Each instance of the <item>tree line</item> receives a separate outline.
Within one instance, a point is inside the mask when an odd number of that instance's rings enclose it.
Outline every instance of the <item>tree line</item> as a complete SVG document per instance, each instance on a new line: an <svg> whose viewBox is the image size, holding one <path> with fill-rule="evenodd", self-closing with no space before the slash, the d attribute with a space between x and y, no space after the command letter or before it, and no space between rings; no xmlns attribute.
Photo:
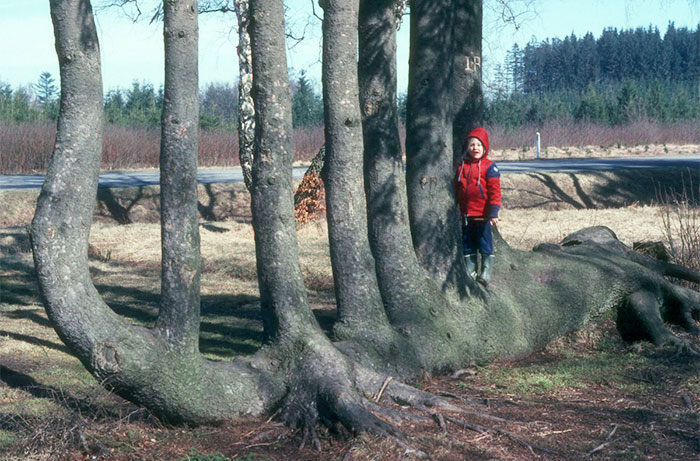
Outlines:
<svg viewBox="0 0 700 461"><path fill-rule="evenodd" d="M9 84L0 81L0 122L8 122L19 123L57 120L59 107L58 101L59 95L56 79L48 72L42 72L36 83L30 86L21 86L15 89ZM145 126L156 128L160 126L163 98L163 87L156 88L153 84L134 81L130 89L114 89L107 92L104 97L105 123L124 127L135 126ZM201 129L218 129L235 131L238 117L238 85L227 83L210 83L200 91L200 114L199 123ZM289 83L293 93L292 104L292 111L294 127L310 127L323 124L323 104L320 96L314 89L305 72L301 71L296 79Z"/></svg>
<svg viewBox="0 0 700 461"><path fill-rule="evenodd" d="M695 30L677 28L671 22L662 38L658 28L651 27L622 30L607 27L597 39L590 32L580 39L573 34L563 39L548 39L539 43L531 42L522 50L516 43L509 52L503 65L496 66L492 89L492 98L486 105L485 117L491 123L513 126L555 119L572 119L613 125L647 118L661 123L700 119L700 96L698 75L700 75L700 25Z"/></svg>

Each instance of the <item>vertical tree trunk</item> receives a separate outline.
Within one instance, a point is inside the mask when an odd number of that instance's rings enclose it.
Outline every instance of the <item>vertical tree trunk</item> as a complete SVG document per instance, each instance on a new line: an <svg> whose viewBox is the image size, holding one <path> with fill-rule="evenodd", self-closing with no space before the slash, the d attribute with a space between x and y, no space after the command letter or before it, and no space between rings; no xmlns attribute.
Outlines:
<svg viewBox="0 0 700 461"><path fill-rule="evenodd" d="M239 39L237 49L239 65L238 106L239 159L243 177L246 188L251 192L252 182L252 165L255 131L255 122L254 103L252 97L252 59L250 37L248 30L249 20L249 0L235 0L235 10L237 18Z"/></svg>
<svg viewBox="0 0 700 461"><path fill-rule="evenodd" d="M250 5L250 32L253 57L253 92L255 103L255 152L253 166L253 190L251 196L252 215L255 231L256 254L264 329L266 336L269 340L281 339L286 335L300 334L310 327L318 326L309 306L299 264L293 204L292 171L293 150L292 143L291 102L284 39L284 16L282 0L251 0Z"/></svg>
<svg viewBox="0 0 700 461"><path fill-rule="evenodd" d="M327 215L332 264L339 321L336 327L336 332L340 338L353 336L382 338L379 343L386 342L386 335L392 331L387 321L377 283L374 260L371 253L367 233L367 220L364 183L362 175L363 149L361 116L359 106L357 71L357 28L359 0L327 0L324 4L323 37L323 86L326 150L324 179L327 197Z"/></svg>
<svg viewBox="0 0 700 461"><path fill-rule="evenodd" d="M155 329L176 347L191 352L198 352L200 303L200 256L197 205L197 168L199 111L198 88L198 44L197 8L196 1L164 1L165 83L161 131L160 170L162 270L161 281L161 302L159 314Z"/></svg>
<svg viewBox="0 0 700 461"><path fill-rule="evenodd" d="M452 0L412 0L411 4L411 39L409 80L407 100L406 172L409 212L413 242L421 265L434 276L453 282L457 280L459 263L459 221L453 196L452 167Z"/></svg>
<svg viewBox="0 0 700 461"><path fill-rule="evenodd" d="M440 295L436 293L417 261L412 243L409 226L401 147L398 128L398 116L396 102L396 20L393 0L372 1L361 0L359 20L359 60L360 102L363 119L363 133L365 152L365 185L367 193L370 244L375 258L380 289L386 309L392 324L401 330L403 324L424 316Z"/></svg>
<svg viewBox="0 0 700 461"><path fill-rule="evenodd" d="M453 40L454 44L453 86L452 95L454 113L453 126L453 169L463 157L462 149L465 136L473 129L482 124L483 116L482 71L482 33L483 9L481 0L453 0L454 8Z"/></svg>

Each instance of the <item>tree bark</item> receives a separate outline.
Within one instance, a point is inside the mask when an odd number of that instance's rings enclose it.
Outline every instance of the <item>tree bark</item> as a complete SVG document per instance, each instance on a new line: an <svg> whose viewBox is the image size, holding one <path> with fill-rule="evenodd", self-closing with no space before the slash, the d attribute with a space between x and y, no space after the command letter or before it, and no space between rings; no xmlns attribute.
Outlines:
<svg viewBox="0 0 700 461"><path fill-rule="evenodd" d="M327 216L338 317L335 330L339 338L354 338L368 340L377 345L386 344L392 333L385 314L377 282L374 260L371 253L367 233L367 218L362 167L363 146L361 116L359 106L357 71L357 28L359 0L327 0L324 4L323 37L323 88L326 149L324 182L327 196Z"/></svg>
<svg viewBox="0 0 700 461"><path fill-rule="evenodd" d="M292 144L291 101L286 62L286 51L284 41L284 15L282 2L278 0L251 0L250 5L250 31L253 56L253 92L255 104L256 130L251 201L253 225L255 229L256 255L265 336L271 341L301 334L308 328L320 329L308 305L298 258L298 247L295 228L292 177L293 148Z"/></svg>
<svg viewBox="0 0 700 461"><path fill-rule="evenodd" d="M271 374L269 361L253 359L222 363L204 360L193 346L173 348L173 341L165 336L162 329L149 330L131 325L105 305L89 277L87 251L100 163L103 116L99 47L90 2L83 0L55 0L50 3L61 76L61 106L53 154L31 226L32 247L41 297L48 315L61 339L98 381L124 398L145 407L164 420L200 424L220 422L244 414L258 414L268 410L283 394L282 381ZM190 326L180 329L190 334Z"/></svg>
<svg viewBox="0 0 700 461"><path fill-rule="evenodd" d="M369 237L383 305L355 306L346 293L337 297L347 319L362 313L388 331L381 345L366 341L361 327L351 331L346 340L333 345L320 328L307 302L298 262L292 195L290 99L285 59L283 10L281 0L252 0L251 14L256 130L252 206L263 319L270 343L252 357L223 363L203 360L196 347L198 252L191 184L195 181L191 122L197 118L191 95L196 85L195 48L189 36L194 25L184 2L168 1L173 23L166 19L167 54L174 57L180 42L187 44L180 63L169 70L168 87L174 77L182 87L167 88L164 116L163 202L164 276L163 301L156 327L151 330L131 325L106 306L89 278L87 249L99 169L102 123L102 95L97 38L89 2L82 0L51 1L62 85L60 114L54 151L31 228L32 246L42 300L59 336L101 383L167 421L210 424L280 408L281 419L310 433L319 417L357 432L366 431L401 438L399 431L376 415L399 415L401 411L381 408L367 396L382 394L403 404L455 409L440 399L388 379L387 372L405 376L460 367L468 363L524 355L614 309L618 309L618 328L625 339L646 338L659 345L688 346L668 329L667 321L699 334L700 295L665 280L664 274L698 282L700 274L638 255L620 243L609 229L600 227L577 232L558 245L541 245L532 252L515 251L495 234L499 262L488 289L470 297L448 287L449 272L430 279L417 263L409 231L397 126L395 80L395 2L362 0L360 11L360 71ZM330 109L327 115L332 148L329 164L333 186L333 252L368 251L361 237L348 237L349 232L363 233L361 217L337 207L336 199L350 194L353 209L362 187L357 174L338 175L338 171L358 169L356 147L359 129L354 91L344 94L335 69L328 69L324 79ZM332 1L328 7L329 59L352 60L353 41L338 31L353 27L346 17L335 16L350 5ZM357 274L340 271L335 275L345 287L359 286L368 301L376 303L368 257L358 260ZM183 14L189 27L177 26ZM440 91L451 95L452 87L444 86ZM451 126L441 134L451 139ZM447 225L438 232L453 232Z"/></svg>
<svg viewBox="0 0 700 461"><path fill-rule="evenodd" d="M482 70L482 39L483 9L481 0L452 0L454 6L453 41L454 45L453 68L452 100L454 113L452 125L453 141L453 171L464 156L463 145L466 135L473 129L482 125L483 117Z"/></svg>
<svg viewBox="0 0 700 461"><path fill-rule="evenodd" d="M250 36L248 31L249 19L249 0L235 0L234 3L238 26L239 39L237 49L239 65L238 106L238 123L237 127L239 140L239 159L246 188L251 192L252 182L252 167L255 132L255 123L254 104L252 96L252 58Z"/></svg>
<svg viewBox="0 0 700 461"><path fill-rule="evenodd" d="M180 2L164 1L165 80L161 130L160 174L162 263L161 268L161 302L156 328L163 338L175 347L182 348L191 353L198 351L200 314L200 244L197 205L197 170L199 114L197 1Z"/></svg>
<svg viewBox="0 0 700 461"><path fill-rule="evenodd" d="M452 176L452 123L453 29L452 0L412 0L410 17L411 33L409 79L407 99L406 148L406 176L409 212L413 242L420 263L432 275L446 280L450 284L457 282L461 266L458 262L461 254L458 240L460 225L453 195Z"/></svg>

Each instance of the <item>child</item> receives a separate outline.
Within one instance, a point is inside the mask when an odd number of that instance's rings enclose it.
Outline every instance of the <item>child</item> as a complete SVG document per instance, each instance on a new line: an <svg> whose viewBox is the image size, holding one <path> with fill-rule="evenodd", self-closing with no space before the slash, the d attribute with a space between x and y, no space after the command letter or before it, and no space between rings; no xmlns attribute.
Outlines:
<svg viewBox="0 0 700 461"><path fill-rule="evenodd" d="M463 219L463 251L469 276L486 286L490 279L494 257L492 232L491 226L497 224L501 201L500 173L495 163L487 158L489 147L488 134L484 128L475 128L466 138L463 146L464 158L458 168L455 183L455 192ZM481 269L477 275L477 249L481 254Z"/></svg>

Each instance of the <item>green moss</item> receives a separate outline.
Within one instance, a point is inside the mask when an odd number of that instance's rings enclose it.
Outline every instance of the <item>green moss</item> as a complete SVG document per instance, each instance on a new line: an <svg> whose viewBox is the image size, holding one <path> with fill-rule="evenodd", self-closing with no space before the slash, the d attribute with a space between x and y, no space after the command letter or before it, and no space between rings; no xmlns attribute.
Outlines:
<svg viewBox="0 0 700 461"><path fill-rule="evenodd" d="M630 381L625 370L634 369L640 369L651 366L644 357L636 354L621 354L617 352L601 352L593 354L579 354L568 352L564 359L545 365L534 365L517 368L503 368L489 367L480 369L478 374L483 384L494 387L500 392L521 395L554 393L563 389L584 387L594 384L609 384L613 381L618 388L641 392L645 390L645 383Z"/></svg>
<svg viewBox="0 0 700 461"><path fill-rule="evenodd" d="M13 432L1 429L0 430L0 451L5 451L2 449L10 447L14 444L18 442L20 438L18 435Z"/></svg>

